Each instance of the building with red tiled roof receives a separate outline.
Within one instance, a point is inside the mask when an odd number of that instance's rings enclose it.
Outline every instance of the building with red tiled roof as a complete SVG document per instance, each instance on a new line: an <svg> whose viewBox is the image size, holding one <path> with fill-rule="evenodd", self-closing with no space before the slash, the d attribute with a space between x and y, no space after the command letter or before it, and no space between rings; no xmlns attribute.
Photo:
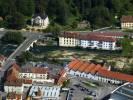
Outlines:
<svg viewBox="0 0 133 100"><path fill-rule="evenodd" d="M6 93L12 92L21 93L23 92L24 86L29 87L33 84L31 83L37 82L41 83L48 82L54 83L54 79L48 78L48 68L38 67L30 67L22 68L18 65L16 63L12 65L8 70L6 76L5 80L6 78L6 80L4 84L4 89Z"/></svg>
<svg viewBox="0 0 133 100"><path fill-rule="evenodd" d="M34 82L53 82L54 84L54 79L52 79L48 78L48 72L49 74L48 68L42 67L28 67L24 68L21 68L21 69L18 76L19 76L20 79L28 79L33 81Z"/></svg>
<svg viewBox="0 0 133 100"><path fill-rule="evenodd" d="M20 66L16 64L13 64L9 69L7 72L6 79L6 80L10 81L14 80L13 81L18 79L19 72L20 68Z"/></svg>
<svg viewBox="0 0 133 100"><path fill-rule="evenodd" d="M103 32L93 32L86 34L73 33L69 32L70 33L62 33L59 37L59 46L70 47L75 47L77 46L85 48L98 49L109 50L113 50L122 49L116 45L117 39L119 38L123 38L124 34L123 33Z"/></svg>
<svg viewBox="0 0 133 100"><path fill-rule="evenodd" d="M77 63L76 60L72 60L72 62L71 62L67 65L65 69L66 69L67 73L71 75L78 76L86 78L93 79L99 81L111 83L116 84L120 84L126 82L133 82L133 77L132 75L122 74L124 73L115 72L107 70L107 67L103 66L99 64L91 63L93 62L88 62L80 60L79 59ZM74 65L73 63L74 61Z"/></svg>
<svg viewBox="0 0 133 100"><path fill-rule="evenodd" d="M55 78L55 84L59 85L63 85L64 82L68 80L66 70L65 69L61 69L58 74Z"/></svg>
<svg viewBox="0 0 133 100"><path fill-rule="evenodd" d="M81 66L78 70L79 72L83 72L90 64L91 63L83 63L85 64Z"/></svg>
<svg viewBox="0 0 133 100"><path fill-rule="evenodd" d="M101 41L110 42L116 42L116 38L103 36L104 35L93 35L95 34L91 35L90 34L88 35L84 35L80 36L80 40L85 40L92 41L96 41L103 42Z"/></svg>
<svg viewBox="0 0 133 100"><path fill-rule="evenodd" d="M28 67L24 68L21 68L20 72L23 73L32 73L45 74L48 72L48 68L45 68L41 67L43 68L39 67Z"/></svg>
<svg viewBox="0 0 133 100"><path fill-rule="evenodd" d="M117 72L110 71L106 70L99 70L98 73L100 76L107 77L107 78L119 80L127 82L133 82L133 75L129 75Z"/></svg>
<svg viewBox="0 0 133 100"><path fill-rule="evenodd" d="M125 34L122 32L91 32L87 35L94 35L98 36L111 37L116 39L123 38Z"/></svg>
<svg viewBox="0 0 133 100"><path fill-rule="evenodd" d="M122 16L121 21L121 28L124 29L133 29L133 16Z"/></svg>

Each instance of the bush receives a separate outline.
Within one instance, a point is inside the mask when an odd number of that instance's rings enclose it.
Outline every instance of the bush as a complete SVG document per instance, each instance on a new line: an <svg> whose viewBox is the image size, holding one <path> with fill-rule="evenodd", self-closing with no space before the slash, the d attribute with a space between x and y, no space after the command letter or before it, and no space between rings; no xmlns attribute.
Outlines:
<svg viewBox="0 0 133 100"><path fill-rule="evenodd" d="M1 38L2 42L8 43L19 44L24 40L24 38L20 32L8 32Z"/></svg>
<svg viewBox="0 0 133 100"><path fill-rule="evenodd" d="M7 28L16 29L21 29L26 27L26 25L25 16L22 14L18 12L17 12L12 15L7 15L5 19L6 19L7 24Z"/></svg>
<svg viewBox="0 0 133 100"><path fill-rule="evenodd" d="M27 51L25 53L24 51L21 55L16 57L18 63L22 65L23 64L24 64L28 61L33 60L33 54L31 52Z"/></svg>
<svg viewBox="0 0 133 100"><path fill-rule="evenodd" d="M84 100L92 100L92 98L91 97L88 97L84 98Z"/></svg>

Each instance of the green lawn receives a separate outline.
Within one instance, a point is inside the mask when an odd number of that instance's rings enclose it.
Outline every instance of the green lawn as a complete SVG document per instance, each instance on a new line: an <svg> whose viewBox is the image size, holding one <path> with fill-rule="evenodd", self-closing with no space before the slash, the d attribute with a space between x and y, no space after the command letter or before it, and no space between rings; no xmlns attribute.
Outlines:
<svg viewBox="0 0 133 100"><path fill-rule="evenodd" d="M90 82L81 82L84 84L89 87L91 87L96 88L97 86L97 85Z"/></svg>

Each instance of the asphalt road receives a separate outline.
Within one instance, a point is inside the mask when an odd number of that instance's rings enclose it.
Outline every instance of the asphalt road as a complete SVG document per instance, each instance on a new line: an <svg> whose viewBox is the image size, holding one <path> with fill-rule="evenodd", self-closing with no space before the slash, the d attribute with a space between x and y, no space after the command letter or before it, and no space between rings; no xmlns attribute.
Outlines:
<svg viewBox="0 0 133 100"><path fill-rule="evenodd" d="M52 33L45 33L41 34L43 33L31 32L22 32L23 36L27 37L26 38L26 40L21 44L20 45L13 53L9 56L4 64L4 67L3 65L2 69L0 73L0 77L4 77L4 73L14 62L15 64L15 60L16 56L20 55L21 53L27 49L34 40L37 40L45 37L47 35ZM0 31L0 38L8 31L4 30L6 31Z"/></svg>

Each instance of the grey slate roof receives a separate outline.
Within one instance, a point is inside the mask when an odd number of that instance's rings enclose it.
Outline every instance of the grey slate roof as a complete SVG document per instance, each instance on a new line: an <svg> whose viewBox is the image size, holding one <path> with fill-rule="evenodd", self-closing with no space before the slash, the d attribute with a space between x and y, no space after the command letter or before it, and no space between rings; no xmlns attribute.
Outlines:
<svg viewBox="0 0 133 100"><path fill-rule="evenodd" d="M42 18L40 19L46 19L47 17L48 16L44 13L36 13L38 14L34 14L32 18L35 18L39 16Z"/></svg>

